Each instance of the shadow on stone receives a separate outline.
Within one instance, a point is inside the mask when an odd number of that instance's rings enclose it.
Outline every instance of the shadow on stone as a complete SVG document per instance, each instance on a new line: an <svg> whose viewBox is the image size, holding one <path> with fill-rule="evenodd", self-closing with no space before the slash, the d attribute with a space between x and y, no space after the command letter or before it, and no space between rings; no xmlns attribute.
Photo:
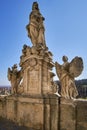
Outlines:
<svg viewBox="0 0 87 130"><path fill-rule="evenodd" d="M18 124L11 121L3 118L1 116L0 119L0 130L35 130L35 129L24 127L26 126L18 126Z"/></svg>

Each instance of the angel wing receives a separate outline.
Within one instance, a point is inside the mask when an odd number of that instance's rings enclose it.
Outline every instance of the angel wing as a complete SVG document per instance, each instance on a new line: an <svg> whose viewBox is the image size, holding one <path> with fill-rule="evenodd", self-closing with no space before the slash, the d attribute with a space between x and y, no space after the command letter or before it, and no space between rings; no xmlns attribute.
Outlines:
<svg viewBox="0 0 87 130"><path fill-rule="evenodd" d="M57 62L55 62L55 66L57 75L59 78L60 80L61 70L61 65Z"/></svg>
<svg viewBox="0 0 87 130"><path fill-rule="evenodd" d="M22 74L21 70L17 72L17 78L18 84L19 84L22 78Z"/></svg>
<svg viewBox="0 0 87 130"><path fill-rule="evenodd" d="M12 72L10 68L8 68L8 75L7 75L9 82L11 79Z"/></svg>
<svg viewBox="0 0 87 130"><path fill-rule="evenodd" d="M83 69L83 61L81 57L76 56L73 60L72 58L72 62L71 60L69 70L70 74L74 77L77 77L82 73Z"/></svg>

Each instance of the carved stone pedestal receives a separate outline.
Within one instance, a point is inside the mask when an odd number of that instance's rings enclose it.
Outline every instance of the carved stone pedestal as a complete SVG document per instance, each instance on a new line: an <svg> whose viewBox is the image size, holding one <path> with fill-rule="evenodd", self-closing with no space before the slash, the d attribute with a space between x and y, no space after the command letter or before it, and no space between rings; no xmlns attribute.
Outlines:
<svg viewBox="0 0 87 130"><path fill-rule="evenodd" d="M45 94L52 93L52 82L54 74L53 75L52 69L54 65L54 63L52 61L52 56L51 52L48 51L48 49L44 49L39 47L41 46L35 47L34 46L30 48L29 46L26 46L26 50L24 47L23 50L26 53L23 53L21 57L20 64L22 72L22 85L24 89L23 92L23 94L36 95L41 95Z"/></svg>

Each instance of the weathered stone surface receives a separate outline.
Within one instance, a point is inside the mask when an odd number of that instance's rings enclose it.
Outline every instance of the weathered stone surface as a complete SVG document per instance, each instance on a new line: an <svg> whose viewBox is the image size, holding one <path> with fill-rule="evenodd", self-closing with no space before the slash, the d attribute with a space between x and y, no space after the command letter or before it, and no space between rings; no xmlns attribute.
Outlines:
<svg viewBox="0 0 87 130"><path fill-rule="evenodd" d="M33 46L31 47L25 44L23 47L22 51L22 55L20 57L20 70L17 69L17 65L15 64L11 67L13 68L8 68L8 79L11 83L12 89L12 95L9 96L0 100L0 115L1 117L5 117L13 121L19 125L27 126L28 128L40 130L78 130L82 129L86 130L87 128L86 124L87 120L87 109L84 107L87 107L87 102L83 103L82 101L72 100L73 98L77 96L77 91L75 86L74 79L75 76L80 74L83 68L82 64L81 59L78 58L78 57L69 64L67 61L67 57L63 57L64 64L62 66L60 65L56 62L56 67L57 73L62 84L61 92L61 96L65 98L63 99L58 97L58 93L57 95L53 94L56 93L58 88L57 84L53 81L53 77L56 75L52 72L52 70L55 65L52 58L52 53L51 53L46 45L45 40L44 33L45 29L43 24L44 18L41 14L37 2L34 2L32 6L32 11L30 14L29 19L29 23L26 27L28 31L28 36L30 37ZM77 70L75 74L73 72L73 70ZM69 74L71 72L74 74ZM71 70L70 68L69 66L71 66ZM77 62L78 60L79 59L79 62Z"/></svg>
<svg viewBox="0 0 87 130"><path fill-rule="evenodd" d="M87 100L79 100L81 101L77 101L77 118L76 116L77 120L77 130L87 130Z"/></svg>
<svg viewBox="0 0 87 130"><path fill-rule="evenodd" d="M22 94L35 95L39 95L48 94L54 93L52 87L55 87L54 83L53 78L55 75L52 71L53 67L54 67L54 63L52 60L52 53L51 53L46 45L45 40L44 31L45 31L43 23L44 19L45 18L41 15L38 4L37 2L33 2L32 9L32 11L29 16L29 23L26 27L28 31L28 35L31 40L31 41L33 45L32 47L28 46L29 45L24 44L22 51L22 55L20 57L20 70L17 69L17 65L15 63L10 70L10 68L8 68L8 79L11 83L12 89L12 94Z"/></svg>
<svg viewBox="0 0 87 130"><path fill-rule="evenodd" d="M55 95L51 95L50 98L50 112L51 118L50 116L51 120L50 118L51 122L50 120L51 130L59 130L59 125L58 127L59 121L59 100L57 96Z"/></svg>
<svg viewBox="0 0 87 130"><path fill-rule="evenodd" d="M71 100L61 99L60 104L60 129L63 130L76 130L76 104Z"/></svg>
<svg viewBox="0 0 87 130"><path fill-rule="evenodd" d="M59 118L58 119L59 114L58 110L59 112L59 104L58 106L59 101L58 97L55 95L47 95L49 96L45 96L44 99L44 129L47 130L54 130L52 129L57 130L59 130L58 124Z"/></svg>
<svg viewBox="0 0 87 130"><path fill-rule="evenodd" d="M5 119L6 118L1 118L0 116L0 130L30 130L32 129L24 126L20 126L16 123L13 122L13 121ZM37 129L33 129L31 130L35 130Z"/></svg>
<svg viewBox="0 0 87 130"><path fill-rule="evenodd" d="M45 30L43 22L45 19L40 12L39 6L37 2L33 2L32 9L32 11L29 16L29 23L26 27L28 31L28 35L31 40L33 45L36 46L37 46L40 42L42 46L45 47L46 47L45 38L44 30L45 32Z"/></svg>
<svg viewBox="0 0 87 130"><path fill-rule="evenodd" d="M83 67L83 62L82 58L77 56L70 62L68 62L68 57L66 56L64 56L62 57L63 63L61 66L58 62L55 63L56 71L56 72L61 84L61 96L64 98L68 99L72 99L77 97L78 93L75 83L74 78L78 76L82 73Z"/></svg>
<svg viewBox="0 0 87 130"><path fill-rule="evenodd" d="M53 86L52 82L53 84L53 76L51 76L53 72L52 71L53 66L54 68L54 63L52 62L52 58L50 52L49 53L48 49L44 49L41 47L40 49L40 46L36 47L30 47L26 45L26 49L24 46L23 50L24 50L20 60L21 71L23 72L22 75L22 85L24 89L23 94L35 95L36 94L43 95L41 94L53 93L52 86ZM28 49L31 50L32 53L30 53L28 56L26 52ZM34 52L36 53L32 52L32 48L33 49L36 49L34 50L33 51L36 51ZM41 56L40 54L41 52Z"/></svg>
<svg viewBox="0 0 87 130"><path fill-rule="evenodd" d="M84 100L68 100L60 98L59 98L55 95L43 95L45 96L36 95L32 96L28 95L21 95L19 96L9 96L5 98L0 101L0 116L11 120L18 124L22 126L23 125L28 127L29 128L40 130L87 130L87 100L83 101Z"/></svg>
<svg viewBox="0 0 87 130"><path fill-rule="evenodd" d="M9 67L8 69L8 73L7 77L8 75L8 79L11 83L11 88L12 86L11 90L12 95L13 94L17 94L18 92L18 87L20 83L21 79L21 71L18 71L17 66L17 64L14 64L11 69Z"/></svg>
<svg viewBox="0 0 87 130"><path fill-rule="evenodd" d="M6 99L7 98L4 97L0 98L0 116L6 118Z"/></svg>
<svg viewBox="0 0 87 130"><path fill-rule="evenodd" d="M27 98L23 98L22 97L23 101L19 99L17 100L19 100L18 104L18 108L17 121L19 124L24 125L26 126L35 128L36 126L37 129L41 129L42 130L43 128L43 110L44 112L43 108L44 110L43 105L41 102L43 102L41 100L43 99L36 99L36 101L31 98L30 97L28 101ZM26 101L27 99L27 103Z"/></svg>
<svg viewBox="0 0 87 130"><path fill-rule="evenodd" d="M13 96L9 97L8 97L6 101L6 111L7 119L9 119L15 122L17 117L17 98Z"/></svg>

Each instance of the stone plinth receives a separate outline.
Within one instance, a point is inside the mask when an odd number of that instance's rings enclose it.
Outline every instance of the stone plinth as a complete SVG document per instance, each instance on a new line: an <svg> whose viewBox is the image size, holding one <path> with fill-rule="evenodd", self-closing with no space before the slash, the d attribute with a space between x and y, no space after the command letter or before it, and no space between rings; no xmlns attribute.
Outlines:
<svg viewBox="0 0 87 130"><path fill-rule="evenodd" d="M55 95L47 95L49 96L45 96L44 99L44 130L59 130L59 98Z"/></svg>
<svg viewBox="0 0 87 130"><path fill-rule="evenodd" d="M41 49L38 47L32 47L26 46L26 55L22 54L20 62L20 64L22 72L22 81L23 79L22 85L24 89L24 94L35 95L39 95L37 94L41 95L44 94L52 93L52 85L51 81L52 83L52 77L53 79L52 74L53 74L52 69L54 67L54 63L52 61L52 57L51 52L47 51L49 50L43 50L41 47Z"/></svg>

